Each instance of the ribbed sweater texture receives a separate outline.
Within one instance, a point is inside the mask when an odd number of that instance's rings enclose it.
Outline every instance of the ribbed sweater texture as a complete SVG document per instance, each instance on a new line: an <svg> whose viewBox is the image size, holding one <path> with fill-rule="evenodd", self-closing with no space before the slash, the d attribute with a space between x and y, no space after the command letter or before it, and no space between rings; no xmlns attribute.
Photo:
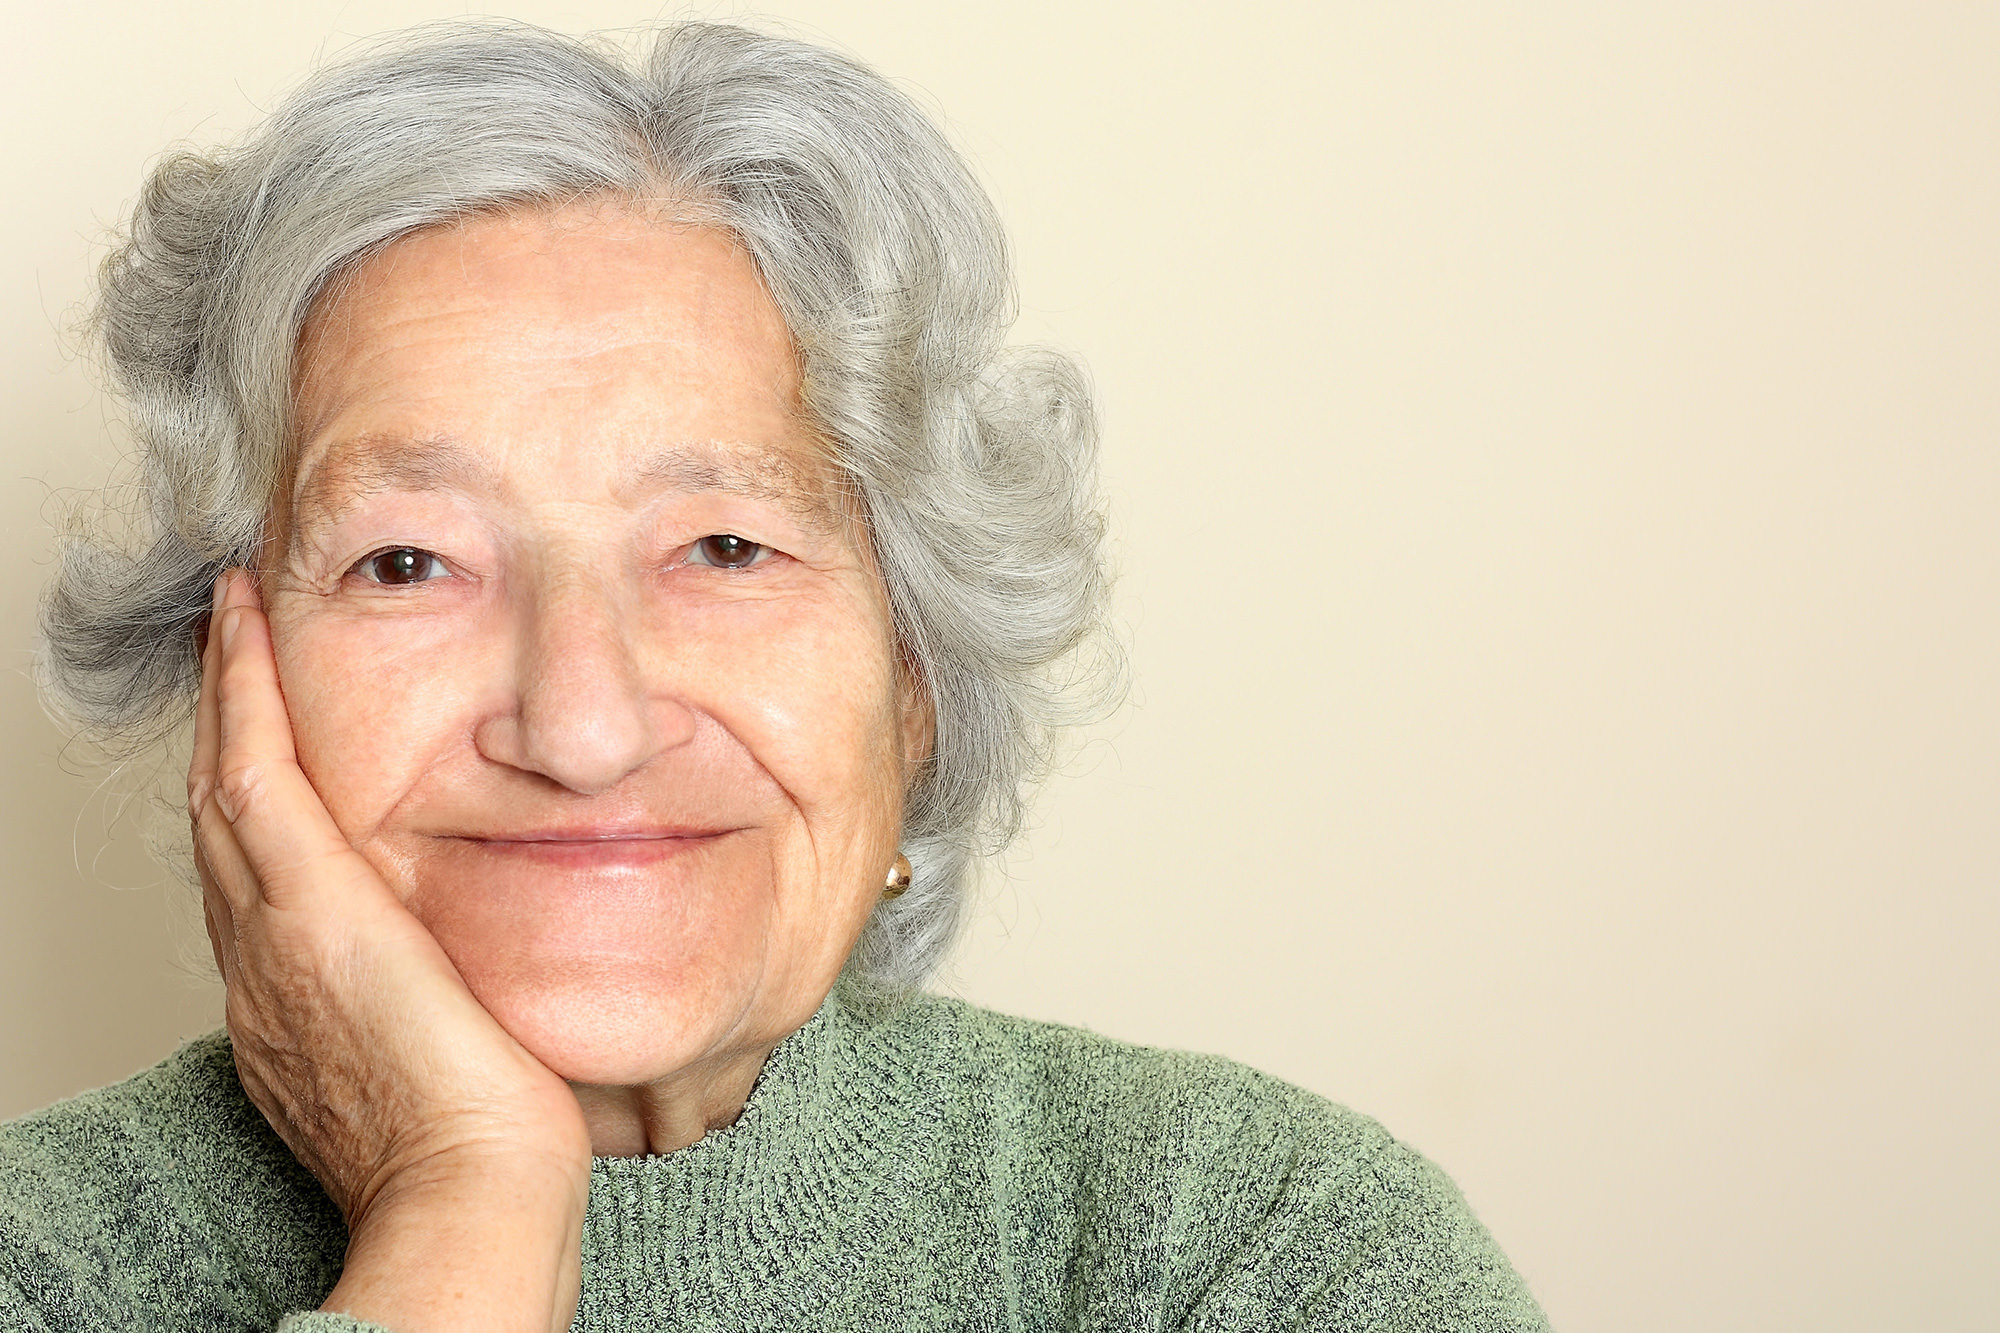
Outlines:
<svg viewBox="0 0 2000 1333"><path fill-rule="evenodd" d="M1538 1306L1447 1177L1368 1119L1227 1060L1124 1045L1077 1029L1010 1018L937 996L885 1001L842 987L773 1054L737 1123L670 1155L593 1162L576 1330L814 1330L825 1333L937 1330L1545 1330ZM346 1237L339 1214L243 1096L225 1037L214 1033L132 1079L0 1126L0 1329L40 1333L353 1332L374 1327L314 1310L338 1278Z"/></svg>

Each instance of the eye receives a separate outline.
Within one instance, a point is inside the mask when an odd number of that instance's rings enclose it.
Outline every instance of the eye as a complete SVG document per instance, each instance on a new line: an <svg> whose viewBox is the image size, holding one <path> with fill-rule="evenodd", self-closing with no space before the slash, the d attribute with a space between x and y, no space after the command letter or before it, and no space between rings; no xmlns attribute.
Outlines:
<svg viewBox="0 0 2000 1333"><path fill-rule="evenodd" d="M743 569L761 562L772 554L772 548L733 534L714 534L700 539L690 548L688 562L728 569Z"/></svg>
<svg viewBox="0 0 2000 1333"><path fill-rule="evenodd" d="M444 576L449 572L441 559L433 553L416 548L398 547L381 551L366 557L356 565L353 571L369 581L386 585L409 585Z"/></svg>

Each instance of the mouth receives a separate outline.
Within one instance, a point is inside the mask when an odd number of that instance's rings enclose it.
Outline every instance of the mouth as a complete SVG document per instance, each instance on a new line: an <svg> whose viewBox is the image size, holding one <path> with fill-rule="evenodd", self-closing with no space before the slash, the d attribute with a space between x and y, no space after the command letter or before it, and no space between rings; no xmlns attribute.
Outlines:
<svg viewBox="0 0 2000 1333"><path fill-rule="evenodd" d="M698 853L740 829L672 826L565 826L503 833L459 835L459 840L480 852L512 860L524 860L553 865L603 868L646 865Z"/></svg>
<svg viewBox="0 0 2000 1333"><path fill-rule="evenodd" d="M721 826L668 825L589 824L552 826L534 829L462 835L478 841L501 843L591 843L672 839L697 839L718 836L735 830Z"/></svg>

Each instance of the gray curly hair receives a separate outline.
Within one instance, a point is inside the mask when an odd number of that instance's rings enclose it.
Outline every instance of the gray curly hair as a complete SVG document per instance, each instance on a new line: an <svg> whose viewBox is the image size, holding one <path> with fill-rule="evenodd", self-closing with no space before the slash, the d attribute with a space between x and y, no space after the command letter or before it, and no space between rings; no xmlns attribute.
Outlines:
<svg viewBox="0 0 2000 1333"><path fill-rule="evenodd" d="M731 26L686 23L659 31L644 54L512 23L418 28L312 77L243 144L213 155L177 151L153 169L123 240L104 262L95 323L134 430L144 532L130 542L81 526L64 543L42 607L44 686L58 710L111 746L145 746L184 725L200 682L195 643L218 572L253 560L284 473L292 362L299 327L316 295L396 237L479 213L604 195L689 201L745 244L788 324L802 359L805 406L860 498L903 654L923 680L935 711L935 750L908 792L903 843L916 869L913 888L874 911L849 966L885 986L917 985L942 961L964 916L970 867L1019 831L1027 785L1046 768L1059 727L1098 714L1117 698L1123 669L1105 620L1107 583L1091 395L1080 366L1054 351L1003 347L1015 311L1004 239L990 201L940 133L907 97L854 60L811 45Z"/></svg>

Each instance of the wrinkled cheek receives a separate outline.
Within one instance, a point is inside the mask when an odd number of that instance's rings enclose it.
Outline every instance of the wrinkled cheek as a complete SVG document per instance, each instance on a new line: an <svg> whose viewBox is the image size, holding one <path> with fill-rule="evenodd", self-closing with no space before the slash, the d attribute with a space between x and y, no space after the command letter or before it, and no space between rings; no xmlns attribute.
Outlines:
<svg viewBox="0 0 2000 1333"><path fill-rule="evenodd" d="M343 833L357 844L375 835L439 748L465 703L456 665L433 651L383 643L371 636L308 625L289 626L274 622L278 666L300 765Z"/></svg>
<svg viewBox="0 0 2000 1333"><path fill-rule="evenodd" d="M892 805L900 798L902 727L897 684L884 643L830 634L784 644L784 650L753 657L731 682L716 681L711 694L725 705L761 762L808 813L878 816L887 791Z"/></svg>

